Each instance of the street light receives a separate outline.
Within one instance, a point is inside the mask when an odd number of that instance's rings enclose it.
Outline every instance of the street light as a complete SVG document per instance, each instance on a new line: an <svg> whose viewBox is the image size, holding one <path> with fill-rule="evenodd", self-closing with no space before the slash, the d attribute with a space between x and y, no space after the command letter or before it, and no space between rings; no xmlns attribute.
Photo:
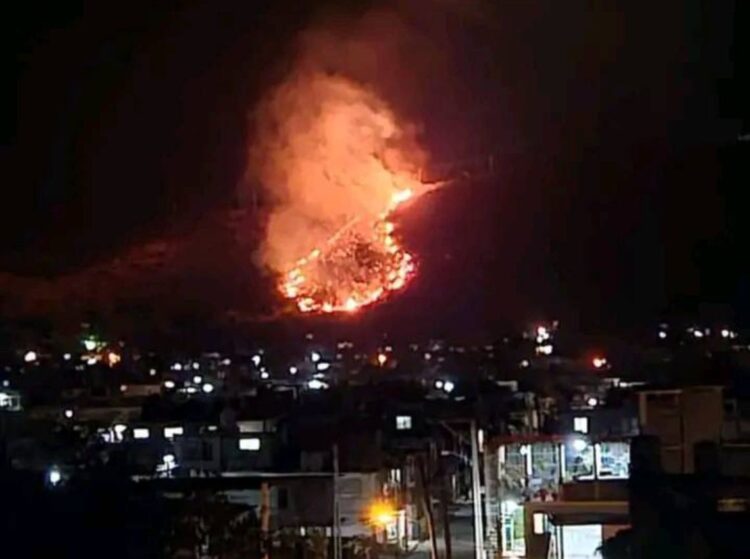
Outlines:
<svg viewBox="0 0 750 559"><path fill-rule="evenodd" d="M396 515L396 510L390 502L382 500L378 500L371 504L369 511L369 518L371 523L381 527L385 527L395 521Z"/></svg>

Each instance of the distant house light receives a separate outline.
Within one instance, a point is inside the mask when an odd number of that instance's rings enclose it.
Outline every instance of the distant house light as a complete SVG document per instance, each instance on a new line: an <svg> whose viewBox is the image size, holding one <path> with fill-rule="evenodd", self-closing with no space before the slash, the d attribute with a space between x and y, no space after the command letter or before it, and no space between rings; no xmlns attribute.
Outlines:
<svg viewBox="0 0 750 559"><path fill-rule="evenodd" d="M408 430L412 429L412 416L396 416L396 430Z"/></svg>
<svg viewBox="0 0 750 559"><path fill-rule="evenodd" d="M27 351L24 356L24 361L27 363L31 363L36 361L38 356L36 352L32 350L31 351Z"/></svg>
<svg viewBox="0 0 750 559"><path fill-rule="evenodd" d="M155 376L157 371L153 368L152 367L149 371L149 375L151 376Z"/></svg>
<svg viewBox="0 0 750 559"><path fill-rule="evenodd" d="M70 419L73 417L74 413L72 409L66 409L64 412L64 416L68 419Z"/></svg>
<svg viewBox="0 0 750 559"><path fill-rule="evenodd" d="M261 379L268 379L270 375L269 374L267 371L262 371L260 375Z"/></svg>
<svg viewBox="0 0 750 559"><path fill-rule="evenodd" d="M72 357L70 353L65 353L63 354L63 358L65 361L69 361L71 358Z"/></svg>
<svg viewBox="0 0 750 559"><path fill-rule="evenodd" d="M319 362L316 367L318 371L325 371L329 369L331 365L330 363L326 362Z"/></svg>
<svg viewBox="0 0 750 559"><path fill-rule="evenodd" d="M222 361L222 365L227 366L231 365L231 359L227 358L226 358Z"/></svg>
<svg viewBox="0 0 750 559"><path fill-rule="evenodd" d="M196 375L193 377L193 381L195 384L199 384L201 383L203 379L202 376L198 375Z"/></svg>
<svg viewBox="0 0 750 559"><path fill-rule="evenodd" d="M172 369L176 371L180 371L182 370L182 366L181 363L175 363L172 365Z"/></svg>
<svg viewBox="0 0 750 559"><path fill-rule="evenodd" d="M319 352L313 351L311 354L311 360L313 363L317 363L319 360L320 362L321 356Z"/></svg>
<svg viewBox="0 0 750 559"><path fill-rule="evenodd" d="M592 364L596 369L600 369L606 366L608 363L606 358L599 356L597 356L592 359Z"/></svg>
<svg viewBox="0 0 750 559"><path fill-rule="evenodd" d="M313 390L320 390L328 387L327 383L324 382L318 379L314 379L316 378L310 380L307 384L308 388L312 389Z"/></svg>
<svg viewBox="0 0 750 559"><path fill-rule="evenodd" d="M261 361L261 356L258 354L256 354L251 357L251 359L252 363L257 367L260 365Z"/></svg>
<svg viewBox="0 0 750 559"><path fill-rule="evenodd" d="M289 373L292 375L296 375L298 371L298 368L295 366L290 366L289 369Z"/></svg>
<svg viewBox="0 0 750 559"><path fill-rule="evenodd" d="M209 394L213 392L214 391L214 387L213 385L209 383L205 383L202 387L202 389L204 393Z"/></svg>
<svg viewBox="0 0 750 559"><path fill-rule="evenodd" d="M52 487L57 486L62 480L62 475L60 471L57 467L52 467L47 474L47 480Z"/></svg>
<svg viewBox="0 0 750 559"><path fill-rule="evenodd" d="M436 380L434 384L435 388L440 389L438 390L443 389L444 385L444 382L441 380Z"/></svg>
<svg viewBox="0 0 750 559"><path fill-rule="evenodd" d="M96 341L92 339L87 339L83 341L84 348L88 351L93 351L96 349L97 345Z"/></svg>
<svg viewBox="0 0 750 559"><path fill-rule="evenodd" d="M239 438L239 449L247 451L256 451L260 450L261 444L260 438L254 437L249 438Z"/></svg>
<svg viewBox="0 0 750 559"><path fill-rule="evenodd" d="M133 431L133 438L136 439L148 439L150 435L149 429L147 428L134 428Z"/></svg>
<svg viewBox="0 0 750 559"><path fill-rule="evenodd" d="M587 400L587 402L588 406L592 407L596 407L598 404L598 399L595 397L589 397Z"/></svg>
<svg viewBox="0 0 750 559"><path fill-rule="evenodd" d="M658 337L663 340L667 338L667 332L666 332L662 330L660 332L659 330Z"/></svg>
<svg viewBox="0 0 750 559"><path fill-rule="evenodd" d="M454 389L455 388L455 384L451 381L450 380L446 380L443 384L443 389L445 392L450 394Z"/></svg>
<svg viewBox="0 0 750 559"><path fill-rule="evenodd" d="M175 427L165 427L163 431L164 433L164 437L168 439L172 439L176 436L180 436L184 434L184 429L180 425Z"/></svg>
<svg viewBox="0 0 750 559"><path fill-rule="evenodd" d="M200 369L200 365L199 362L193 362L192 364L192 368L195 370L199 370Z"/></svg>
<svg viewBox="0 0 750 559"><path fill-rule="evenodd" d="M589 430L589 421L588 417L574 417L573 424L573 430L580 433L587 434Z"/></svg>
<svg viewBox="0 0 750 559"><path fill-rule="evenodd" d="M176 385L174 381L170 380L166 380L163 384L166 389L174 389Z"/></svg>

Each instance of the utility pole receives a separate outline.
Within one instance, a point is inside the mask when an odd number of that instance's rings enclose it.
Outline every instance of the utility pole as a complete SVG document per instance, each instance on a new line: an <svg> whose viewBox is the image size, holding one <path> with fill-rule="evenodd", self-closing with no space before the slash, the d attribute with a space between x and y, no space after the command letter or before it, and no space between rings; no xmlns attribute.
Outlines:
<svg viewBox="0 0 750 559"><path fill-rule="evenodd" d="M417 456L417 468L422 496L423 504L427 515L428 527L428 533L430 540L430 553L431 559L438 559L437 550L437 541L436 536L434 516L432 508L432 501L428 487L425 463L423 456Z"/></svg>
<svg viewBox="0 0 750 559"><path fill-rule="evenodd" d="M472 464L472 488L474 523L475 555L476 559L485 559L484 548L484 540L483 527L481 490L479 460L478 443L478 435L476 421L472 419L470 432L471 440Z"/></svg>
<svg viewBox="0 0 750 559"><path fill-rule="evenodd" d="M333 465L333 553L333 559L342 559L341 532L341 527L340 522L341 518L340 511L339 490L338 486L339 482L339 460L338 445L334 444L332 449Z"/></svg>
<svg viewBox="0 0 750 559"><path fill-rule="evenodd" d="M443 526L443 530L445 553L445 559L452 559L452 546L451 541L450 518L448 512L449 490L448 484L449 482L447 474L444 467L441 467L441 477L440 481L441 487L441 511Z"/></svg>

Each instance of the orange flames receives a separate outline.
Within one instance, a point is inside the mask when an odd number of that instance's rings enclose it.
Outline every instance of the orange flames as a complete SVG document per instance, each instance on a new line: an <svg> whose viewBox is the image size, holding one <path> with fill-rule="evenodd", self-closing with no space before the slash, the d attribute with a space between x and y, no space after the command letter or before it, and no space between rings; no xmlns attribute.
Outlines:
<svg viewBox="0 0 750 559"><path fill-rule="evenodd" d="M424 162L424 154L415 141L414 129L407 123L399 123L393 111L370 89L350 79L317 71L298 70L291 75L268 95L260 107L252 160L262 184L269 190L273 204L268 218L261 256L267 266L279 276L278 288L283 297L293 301L299 311L307 313L350 313L381 300L406 285L415 272L415 260L399 243L392 218L396 209L430 189L418 179L418 169Z"/></svg>
<svg viewBox="0 0 750 559"><path fill-rule="evenodd" d="M343 312L352 313L385 297L389 293L403 288L415 270L413 257L401 247L394 235L394 224L388 219L397 206L411 198L413 194L411 188L394 192L389 208L373 225L355 229L356 222L347 226L331 238L324 247L315 249L305 257L300 259L290 271L283 276L279 288L284 296L295 301L299 311L330 313Z"/></svg>

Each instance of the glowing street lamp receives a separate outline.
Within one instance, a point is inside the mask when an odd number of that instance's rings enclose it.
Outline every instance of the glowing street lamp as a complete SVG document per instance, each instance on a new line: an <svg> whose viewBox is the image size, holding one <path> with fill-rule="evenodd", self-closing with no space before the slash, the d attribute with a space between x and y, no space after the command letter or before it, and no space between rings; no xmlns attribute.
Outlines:
<svg viewBox="0 0 750 559"><path fill-rule="evenodd" d="M387 501L382 500L378 500L371 505L369 511L369 519L372 524L381 527L385 527L395 521L396 517L396 511L392 504Z"/></svg>
<svg viewBox="0 0 750 559"><path fill-rule="evenodd" d="M387 354L380 352L377 357L377 361L380 367L384 366L387 360Z"/></svg>

